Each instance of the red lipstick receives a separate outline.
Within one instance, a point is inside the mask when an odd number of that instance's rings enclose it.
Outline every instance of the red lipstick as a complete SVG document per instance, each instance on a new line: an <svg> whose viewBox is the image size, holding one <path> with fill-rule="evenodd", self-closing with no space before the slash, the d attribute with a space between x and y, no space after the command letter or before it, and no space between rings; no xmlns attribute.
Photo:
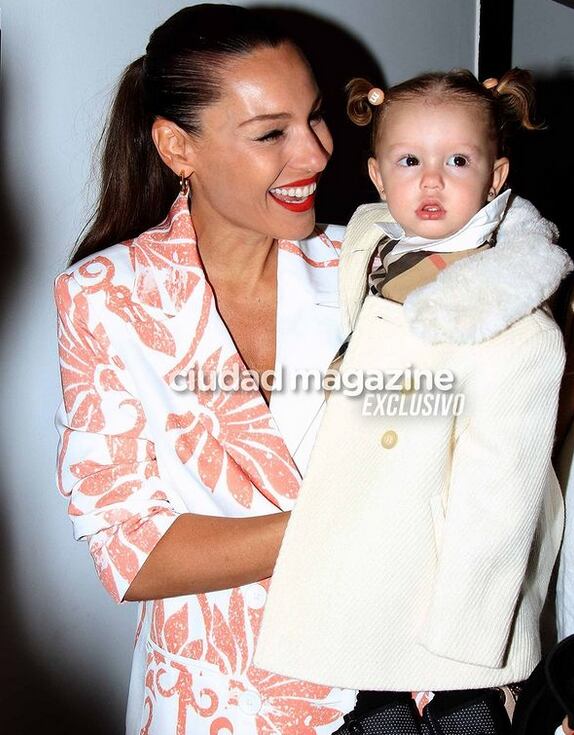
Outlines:
<svg viewBox="0 0 574 735"><path fill-rule="evenodd" d="M275 194L270 189L269 194L276 203L293 212L304 212L314 208L315 192L313 192L303 199L298 199L284 195ZM317 183L318 175L314 175L313 177L284 184L273 188L275 190L280 189L284 191L294 188L299 188L309 186Z"/></svg>
<svg viewBox="0 0 574 735"><path fill-rule="evenodd" d="M271 195L276 203L291 211L298 212L303 212L313 208L314 204L315 195L313 194L309 195L307 198L300 202L289 202L281 200L271 194Z"/></svg>
<svg viewBox="0 0 574 735"><path fill-rule="evenodd" d="M304 186L309 185L316 182L318 178L318 174L311 177L303 180L299 180L294 182L287 183L277 187L272 188L291 188Z"/></svg>

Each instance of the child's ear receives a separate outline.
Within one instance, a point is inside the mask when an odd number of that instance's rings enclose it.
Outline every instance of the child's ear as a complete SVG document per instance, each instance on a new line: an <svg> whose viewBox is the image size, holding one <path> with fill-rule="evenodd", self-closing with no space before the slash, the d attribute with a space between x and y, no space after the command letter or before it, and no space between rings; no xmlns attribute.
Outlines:
<svg viewBox="0 0 574 735"><path fill-rule="evenodd" d="M492 189L494 189L496 196L500 192L509 174L509 159L505 157L501 157L496 160L493 168L492 185Z"/></svg>
<svg viewBox="0 0 574 735"><path fill-rule="evenodd" d="M368 168L369 176L380 196L383 201L385 200L384 187L381 175L379 166L376 158L370 157L368 161Z"/></svg>

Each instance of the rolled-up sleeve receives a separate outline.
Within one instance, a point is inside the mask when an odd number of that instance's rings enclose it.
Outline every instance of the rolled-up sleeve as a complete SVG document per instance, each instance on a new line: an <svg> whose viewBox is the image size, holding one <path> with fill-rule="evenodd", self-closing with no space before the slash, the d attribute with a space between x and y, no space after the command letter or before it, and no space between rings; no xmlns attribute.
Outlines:
<svg viewBox="0 0 574 735"><path fill-rule="evenodd" d="M56 416L56 426L60 435L57 468L58 490L69 499L68 512L73 523L75 538L87 541L98 575L111 596L118 602L122 601L128 588L151 551L180 513L172 507L158 472L154 443L146 433L147 423L142 404L136 395L126 389L126 372L120 357L116 354L102 323L90 313L89 299L71 274L64 273L56 280L55 293L58 316L58 340L63 399Z"/></svg>

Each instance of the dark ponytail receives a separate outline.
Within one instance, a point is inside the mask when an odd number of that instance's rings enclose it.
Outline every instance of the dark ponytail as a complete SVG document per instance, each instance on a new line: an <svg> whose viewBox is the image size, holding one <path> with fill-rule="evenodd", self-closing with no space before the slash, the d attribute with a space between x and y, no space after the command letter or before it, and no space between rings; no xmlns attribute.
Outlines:
<svg viewBox="0 0 574 735"><path fill-rule="evenodd" d="M111 244L135 237L141 232L162 220L176 195L178 186L173 173L163 164L156 151L150 133L153 120L145 106L143 84L143 56L128 66L122 76L101 141L101 186L99 200L89 229L81 239L71 261L73 263Z"/></svg>
<svg viewBox="0 0 574 735"><path fill-rule="evenodd" d="M221 92L221 69L231 57L246 54L259 47L275 47L290 40L255 11L228 5L203 4L185 8L174 15L152 33L144 56L131 63L122 76L101 140L101 188L94 215L78 241L71 264L109 245L132 238L161 221L166 216L179 188L178 178L161 160L151 139L151 126L158 116L170 120L193 136L201 133L200 114L203 109L217 100Z"/></svg>

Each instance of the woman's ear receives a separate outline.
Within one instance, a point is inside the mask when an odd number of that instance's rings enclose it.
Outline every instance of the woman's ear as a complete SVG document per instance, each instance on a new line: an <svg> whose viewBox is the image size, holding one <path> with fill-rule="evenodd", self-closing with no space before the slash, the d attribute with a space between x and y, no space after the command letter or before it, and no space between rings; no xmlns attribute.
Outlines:
<svg viewBox="0 0 574 735"><path fill-rule="evenodd" d="M505 183L509 173L509 159L505 157L497 158L493 167L492 181L491 188L494 189L495 195L498 195L504 184Z"/></svg>
<svg viewBox="0 0 574 735"><path fill-rule="evenodd" d="M173 122L162 118L158 118L153 122L151 133L154 144L161 159L178 177L182 175L188 178L193 172L193 160L192 147L189 135Z"/></svg>
<svg viewBox="0 0 574 735"><path fill-rule="evenodd" d="M368 161L368 168L369 176L374 185L378 192L381 200L385 201L384 187L379 166L376 158L370 157Z"/></svg>

